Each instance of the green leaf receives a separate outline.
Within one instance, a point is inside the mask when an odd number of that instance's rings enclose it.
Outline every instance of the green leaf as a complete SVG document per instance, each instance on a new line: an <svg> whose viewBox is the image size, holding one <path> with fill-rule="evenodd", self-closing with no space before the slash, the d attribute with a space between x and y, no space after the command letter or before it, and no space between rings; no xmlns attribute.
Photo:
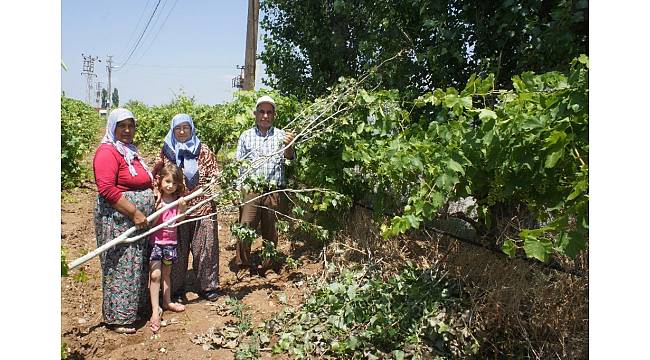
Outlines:
<svg viewBox="0 0 650 360"><path fill-rule="evenodd" d="M69 270L65 255L65 252L62 246L61 249L61 277L68 276L68 274Z"/></svg>
<svg viewBox="0 0 650 360"><path fill-rule="evenodd" d="M354 159L354 157L351 149L346 146L342 153L342 160L345 161L350 161Z"/></svg>
<svg viewBox="0 0 650 360"><path fill-rule="evenodd" d="M390 353L392 354L394 359L397 360L403 360L405 355L405 354L403 351L399 350L394 350Z"/></svg>
<svg viewBox="0 0 650 360"><path fill-rule="evenodd" d="M417 229L419 227L421 220L421 218L414 216L416 215L409 214L404 216L411 228Z"/></svg>
<svg viewBox="0 0 650 360"><path fill-rule="evenodd" d="M370 95L365 91L361 91L361 94L364 101L368 104L369 104L375 101L376 100L376 96Z"/></svg>
<svg viewBox="0 0 650 360"><path fill-rule="evenodd" d="M548 155L547 155L545 163L545 168L551 168L555 167L555 166L564 153L564 148L560 148L560 149L555 151Z"/></svg>
<svg viewBox="0 0 650 360"><path fill-rule="evenodd" d="M494 74L490 74L490 75L480 82L480 84L476 90L478 94L485 94L492 90L494 87Z"/></svg>
<svg viewBox="0 0 650 360"><path fill-rule="evenodd" d="M460 104L466 109L471 109L472 107L472 97L470 96L467 96L460 98Z"/></svg>
<svg viewBox="0 0 650 360"><path fill-rule="evenodd" d="M524 250L527 256L530 257L535 258L543 262L547 262L551 253L552 249L552 243L547 239L534 237L529 235L524 237Z"/></svg>
<svg viewBox="0 0 650 360"><path fill-rule="evenodd" d="M516 244L510 239L508 239L504 241L504 243L501 248L503 252L507 255L512 258L515 257L517 248Z"/></svg>
<svg viewBox="0 0 650 360"><path fill-rule="evenodd" d="M585 180L580 180L574 187L572 193L567 196L566 200L569 201L574 199L580 195L586 190L588 189L588 182Z"/></svg>
<svg viewBox="0 0 650 360"><path fill-rule="evenodd" d="M455 176L453 176L447 173L443 173L437 178L435 183L437 187L441 188L442 189L447 189L459 182L459 179Z"/></svg>
<svg viewBox="0 0 650 360"><path fill-rule="evenodd" d="M357 294L356 289L354 286L350 286L347 291L347 296L349 300L351 300L355 299Z"/></svg>
<svg viewBox="0 0 650 360"><path fill-rule="evenodd" d="M459 163L452 159L449 159L448 164L448 166L450 169L460 173L463 175L465 175L464 169L463 168Z"/></svg>
<svg viewBox="0 0 650 360"><path fill-rule="evenodd" d="M352 350L356 350L359 344L358 338L355 336L350 336L350 337L347 342L347 347Z"/></svg>
<svg viewBox="0 0 650 360"><path fill-rule="evenodd" d="M489 109L481 109L479 113L479 119L483 121L485 121L491 119L497 119L497 114L493 111Z"/></svg>
<svg viewBox="0 0 650 360"><path fill-rule="evenodd" d="M545 142L548 146L553 145L560 143L564 143L565 138L566 139L567 135L565 132L561 131L553 131L549 137L545 139Z"/></svg>
<svg viewBox="0 0 650 360"><path fill-rule="evenodd" d="M588 56L584 54L581 54L578 58L578 60L579 62L588 66Z"/></svg>
<svg viewBox="0 0 650 360"><path fill-rule="evenodd" d="M586 235L578 231L574 231L570 232L561 234L558 241L558 245L557 249L566 255L571 258L575 258L578 253L586 249Z"/></svg>
<svg viewBox="0 0 650 360"><path fill-rule="evenodd" d="M527 117L525 121L524 121L522 125L522 129L527 130L537 129L542 128L544 127L539 117Z"/></svg>
<svg viewBox="0 0 650 360"><path fill-rule="evenodd" d="M410 162L420 170L422 171L424 168L424 166L422 162L419 158L420 157L411 157L410 160Z"/></svg>
<svg viewBox="0 0 650 360"><path fill-rule="evenodd" d="M483 144L489 147L493 139L494 134L494 130L493 129L486 132L482 139Z"/></svg>

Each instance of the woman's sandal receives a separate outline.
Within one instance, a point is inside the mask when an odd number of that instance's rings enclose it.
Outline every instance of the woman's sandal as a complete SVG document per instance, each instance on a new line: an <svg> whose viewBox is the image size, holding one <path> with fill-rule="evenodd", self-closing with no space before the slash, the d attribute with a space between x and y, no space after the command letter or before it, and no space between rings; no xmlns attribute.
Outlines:
<svg viewBox="0 0 650 360"><path fill-rule="evenodd" d="M112 325L108 327L110 328L109 329L116 333L123 334L132 334L136 333L136 329L135 328L130 326L116 325Z"/></svg>
<svg viewBox="0 0 650 360"><path fill-rule="evenodd" d="M213 302L217 300L218 299L220 294L219 293L217 290L213 290L204 293L203 296L206 300Z"/></svg>
<svg viewBox="0 0 650 360"><path fill-rule="evenodd" d="M174 312L181 312L185 311L185 306L181 304L175 303L170 303L165 306L164 305L164 310L168 310Z"/></svg>

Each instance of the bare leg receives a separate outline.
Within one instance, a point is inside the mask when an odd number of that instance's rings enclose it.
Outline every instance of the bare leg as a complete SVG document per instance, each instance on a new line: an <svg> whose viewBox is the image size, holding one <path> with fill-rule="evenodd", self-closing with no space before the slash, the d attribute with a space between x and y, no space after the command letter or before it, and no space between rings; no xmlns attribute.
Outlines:
<svg viewBox="0 0 650 360"><path fill-rule="evenodd" d="M170 310L174 312L181 312L185 310L185 306L181 304L171 302L171 279L170 281L171 275L171 269L172 269L171 265L167 265L163 264L162 267L163 296L163 308L166 310Z"/></svg>
<svg viewBox="0 0 650 360"><path fill-rule="evenodd" d="M152 331L156 332L160 327L160 316L159 295L161 279L161 261L150 261L149 282L149 286L150 296L152 308L152 314L150 320L151 324L150 326Z"/></svg>

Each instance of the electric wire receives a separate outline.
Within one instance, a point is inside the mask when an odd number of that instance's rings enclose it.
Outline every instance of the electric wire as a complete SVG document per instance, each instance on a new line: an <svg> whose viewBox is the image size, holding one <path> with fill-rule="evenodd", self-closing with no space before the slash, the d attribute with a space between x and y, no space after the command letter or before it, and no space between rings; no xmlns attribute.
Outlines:
<svg viewBox="0 0 650 360"><path fill-rule="evenodd" d="M136 63L131 63L130 66L135 66L153 68L163 68L178 69L220 69L218 68L225 69L229 69L233 67L229 65L152 65Z"/></svg>
<svg viewBox="0 0 650 360"><path fill-rule="evenodd" d="M147 0L145 6L142 10L139 18L136 25L132 31L128 41L126 47L124 47L117 58L122 58L128 50L130 47L130 45L134 39L134 35L136 34L137 30L138 29L146 11L148 7L150 0Z"/></svg>
<svg viewBox="0 0 650 360"><path fill-rule="evenodd" d="M171 8L167 14L167 15L163 21L161 26L158 29L149 45L146 49L138 59L137 62L141 61L142 59L150 49L156 40L162 29L165 25L169 17L173 11L178 1L179 0L175 0Z"/></svg>
<svg viewBox="0 0 650 360"><path fill-rule="evenodd" d="M145 48L147 43L150 42L153 33L158 25L160 20L167 9L168 0L163 0L161 5L158 10L157 14L154 18L149 28L149 30L144 36L140 45L139 51ZM134 58L138 56L135 53Z"/></svg>
<svg viewBox="0 0 650 360"><path fill-rule="evenodd" d="M143 31L134 47L127 58L123 63L119 65L119 68L123 68L128 62L137 48L140 43L150 24L160 4L161 0L158 0L158 1L146 25Z"/></svg>

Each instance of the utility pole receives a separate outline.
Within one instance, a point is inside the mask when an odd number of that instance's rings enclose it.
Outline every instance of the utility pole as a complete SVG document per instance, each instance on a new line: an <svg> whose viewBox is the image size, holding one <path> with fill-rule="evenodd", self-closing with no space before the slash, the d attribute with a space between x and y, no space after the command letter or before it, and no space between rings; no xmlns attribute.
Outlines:
<svg viewBox="0 0 650 360"><path fill-rule="evenodd" d="M236 65L236 68L240 70L240 75L239 75L232 79L232 87L235 88L243 89L244 79L243 74L244 76L244 71L245 67L243 66Z"/></svg>
<svg viewBox="0 0 650 360"><path fill-rule="evenodd" d="M254 90L255 84L256 56L256 52L258 29L259 7L259 0L248 0L248 18L247 22L246 45L245 58L244 73L243 90Z"/></svg>
<svg viewBox="0 0 650 360"><path fill-rule="evenodd" d="M100 108L101 106L101 83L102 82L98 81L96 83L96 95L95 100L96 108Z"/></svg>
<svg viewBox="0 0 650 360"><path fill-rule="evenodd" d="M108 59L107 61L108 81L108 108L110 108L112 103L112 96L111 81L111 77L112 69L115 68L112 64L112 55L107 55Z"/></svg>
<svg viewBox="0 0 650 360"><path fill-rule="evenodd" d="M94 62L97 60L101 62L98 58L90 55L87 56L82 53L82 56L84 60L83 66L81 75L86 75L86 91L87 103L89 106L93 106L93 102L91 100L91 96L93 87L92 78L98 76L94 72Z"/></svg>

